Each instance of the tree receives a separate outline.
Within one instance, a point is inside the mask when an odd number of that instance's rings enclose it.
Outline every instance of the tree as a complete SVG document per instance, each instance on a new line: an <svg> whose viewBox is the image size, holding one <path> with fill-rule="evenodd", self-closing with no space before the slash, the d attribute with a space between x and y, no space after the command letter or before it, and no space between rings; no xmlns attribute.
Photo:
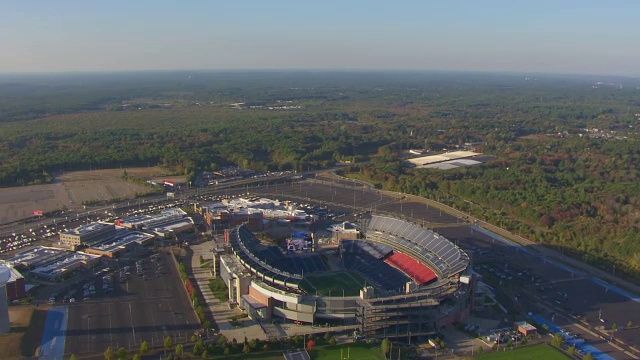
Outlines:
<svg viewBox="0 0 640 360"><path fill-rule="evenodd" d="M522 346L523 345L526 345L527 343L527 338L528 337L524 336L521 341Z"/></svg>
<svg viewBox="0 0 640 360"><path fill-rule="evenodd" d="M551 344L556 347L561 347L561 346L564 341L564 336L560 333L556 333L553 337Z"/></svg>
<svg viewBox="0 0 640 360"><path fill-rule="evenodd" d="M133 360L141 360L142 358L140 354L139 353L135 353L132 359Z"/></svg>
<svg viewBox="0 0 640 360"><path fill-rule="evenodd" d="M175 348L175 352L176 356L180 357L180 358L182 357L184 352L183 345L181 344L177 344Z"/></svg>
<svg viewBox="0 0 640 360"><path fill-rule="evenodd" d="M251 350L251 349L248 343L245 343L242 350L243 353L248 354Z"/></svg>
<svg viewBox="0 0 640 360"><path fill-rule="evenodd" d="M249 346L250 346L252 350L257 348L259 344L259 339L255 339L255 338L250 341L249 342Z"/></svg>
<svg viewBox="0 0 640 360"><path fill-rule="evenodd" d="M329 345L334 346L337 344L337 339L336 341L335 337L332 336L330 340L329 341Z"/></svg>
<svg viewBox="0 0 640 360"><path fill-rule="evenodd" d="M307 342L307 350L308 350L312 351L315 347L316 346L316 342L312 339Z"/></svg>
<svg viewBox="0 0 640 360"><path fill-rule="evenodd" d="M576 351L576 347L575 346L571 346L568 350L568 352L571 356L575 355Z"/></svg>
<svg viewBox="0 0 640 360"><path fill-rule="evenodd" d="M267 352L268 351L270 350L270 347L268 343L265 343L263 346L263 351Z"/></svg>
<svg viewBox="0 0 640 360"><path fill-rule="evenodd" d="M513 345L512 339L509 339L507 342L506 346L508 347L512 347Z"/></svg>
<svg viewBox="0 0 640 360"><path fill-rule="evenodd" d="M617 323L613 323L611 327L611 330L614 331L614 332L618 330L618 326Z"/></svg>
<svg viewBox="0 0 640 360"><path fill-rule="evenodd" d="M332 336L331 332L326 332L324 335L324 340L328 342L332 337Z"/></svg>
<svg viewBox="0 0 640 360"><path fill-rule="evenodd" d="M228 347L224 350L223 354L224 356L228 356L231 355L231 349L232 348Z"/></svg>
<svg viewBox="0 0 640 360"><path fill-rule="evenodd" d="M105 360L113 360L113 356L114 356L113 350L111 346L110 346L105 350L104 355Z"/></svg>
<svg viewBox="0 0 640 360"><path fill-rule="evenodd" d="M72 354L69 358L69 360L78 360L77 356L74 354Z"/></svg>
<svg viewBox="0 0 640 360"><path fill-rule="evenodd" d="M164 350L169 349L173 346L173 341L171 337L169 336L167 336L164 340L164 347L166 349Z"/></svg>
<svg viewBox="0 0 640 360"><path fill-rule="evenodd" d="M148 342L146 340L142 342L140 348L140 354L146 354L149 350L150 347Z"/></svg>
<svg viewBox="0 0 640 360"><path fill-rule="evenodd" d="M221 346L224 344L227 344L228 340L224 335L221 335L218 341L218 345Z"/></svg>
<svg viewBox="0 0 640 360"><path fill-rule="evenodd" d="M382 340L381 347L384 355L387 356L391 350L391 343L390 339L386 338Z"/></svg>
<svg viewBox="0 0 640 360"><path fill-rule="evenodd" d="M583 360L594 360L594 357L593 356L590 352L586 354L583 358Z"/></svg>
<svg viewBox="0 0 640 360"><path fill-rule="evenodd" d="M124 347L120 347L118 350L118 359L121 360L125 360L127 356L127 351Z"/></svg>
<svg viewBox="0 0 640 360"><path fill-rule="evenodd" d="M207 360L208 358L208 350L204 349L201 355L201 356L203 360Z"/></svg>
<svg viewBox="0 0 640 360"><path fill-rule="evenodd" d="M630 320L629 320L626 327L629 328L633 327L633 322Z"/></svg>
<svg viewBox="0 0 640 360"><path fill-rule="evenodd" d="M478 348L478 353L481 354L484 352L484 348L481 344Z"/></svg>

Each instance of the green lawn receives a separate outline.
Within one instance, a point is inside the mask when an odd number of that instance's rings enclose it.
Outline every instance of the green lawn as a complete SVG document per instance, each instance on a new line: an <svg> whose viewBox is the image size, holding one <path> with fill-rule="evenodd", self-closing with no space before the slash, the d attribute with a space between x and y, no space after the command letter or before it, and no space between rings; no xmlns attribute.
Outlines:
<svg viewBox="0 0 640 360"><path fill-rule="evenodd" d="M379 344L373 346L365 343L359 343L355 344L349 344L332 347L333 346L319 346L309 352L311 356L312 360L341 360L341 348L343 360L386 360L383 355ZM214 358L219 359L232 360L236 359L249 360L284 360L283 353L286 350L280 351L272 351L265 353L259 351L247 354L238 354L227 356L214 356Z"/></svg>
<svg viewBox="0 0 640 360"><path fill-rule="evenodd" d="M550 360L566 360L571 358L558 350L546 344L541 344L539 345L534 345L517 348L512 349L514 350L498 351L492 351L476 356L475 359L486 360L509 360L513 359L518 360L535 360L539 359Z"/></svg>
<svg viewBox="0 0 640 360"><path fill-rule="evenodd" d="M379 345L372 346L365 343L356 343L333 347L327 346L319 347L310 352L312 360L341 360L341 352L342 354L342 360L385 360Z"/></svg>
<svg viewBox="0 0 640 360"><path fill-rule="evenodd" d="M318 294L326 296L342 296L344 289L344 296L355 296L359 294L360 289L364 286L365 281L359 274L344 272L339 273L331 274L322 274L305 276L304 281L300 284L303 290L310 294L315 294L317 289Z"/></svg>
<svg viewBox="0 0 640 360"><path fill-rule="evenodd" d="M225 283L222 279L217 278L215 279L210 279L209 284L209 286L215 298L219 299L220 301L224 302L228 300L228 289Z"/></svg>

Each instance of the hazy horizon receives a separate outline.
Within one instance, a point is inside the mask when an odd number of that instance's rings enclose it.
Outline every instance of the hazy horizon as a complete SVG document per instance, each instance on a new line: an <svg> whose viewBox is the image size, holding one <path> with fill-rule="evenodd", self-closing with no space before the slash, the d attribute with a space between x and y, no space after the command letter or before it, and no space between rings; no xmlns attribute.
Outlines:
<svg viewBox="0 0 640 360"><path fill-rule="evenodd" d="M0 5L0 36L4 49L0 56L0 73L38 73L160 71L423 71L596 75L640 77L640 47L640 34L635 27L635 14L640 13L640 3L631 1L608 3L585 1L514 3L506 1L426 3L415 1L392 3L376 1L354 1L346 4L336 1L308 4L291 1L261 2L248 0L241 3L221 2L176 3L165 1L139 1L131 3L118 0L106 3L71 1L51 2L37 0L29 2L9 1Z"/></svg>

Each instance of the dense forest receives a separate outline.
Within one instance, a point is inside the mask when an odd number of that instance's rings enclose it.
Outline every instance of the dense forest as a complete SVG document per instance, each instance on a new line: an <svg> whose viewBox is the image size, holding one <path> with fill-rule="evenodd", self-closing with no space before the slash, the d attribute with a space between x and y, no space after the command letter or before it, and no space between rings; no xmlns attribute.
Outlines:
<svg viewBox="0 0 640 360"><path fill-rule="evenodd" d="M640 146L637 128L640 110L640 79L540 75L461 73L272 72L163 72L103 74L0 75L0 186L11 186L50 182L58 172L96 168L159 165L176 168L195 178L199 172L230 164L261 170L304 170L331 167L338 161L356 162L350 169L352 175L372 182L380 187L434 198L607 269L614 267L629 274L640 270ZM477 150L496 159L482 165L444 171L410 168L402 160L410 148L425 148L433 152L458 148L469 142L482 142Z"/></svg>

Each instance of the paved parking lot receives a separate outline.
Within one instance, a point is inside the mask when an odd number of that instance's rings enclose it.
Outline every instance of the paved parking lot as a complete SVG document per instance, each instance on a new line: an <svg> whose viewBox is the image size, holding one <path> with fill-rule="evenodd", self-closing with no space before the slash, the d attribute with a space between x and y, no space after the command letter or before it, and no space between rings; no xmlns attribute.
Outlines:
<svg viewBox="0 0 640 360"><path fill-rule="evenodd" d="M131 351L139 349L141 342L147 340L152 347L162 345L166 336L172 336L175 342L187 339L200 328L176 269L173 265L169 254L161 254L158 261L152 261L148 256L143 263L145 281L142 275L138 275L135 263L130 265L130 274L125 281L120 281L120 271L113 269L113 291L105 292L101 280L96 281L97 294L92 298L69 304L69 315L65 353L78 355L104 352L107 347L112 346L115 350L122 346Z"/></svg>
<svg viewBox="0 0 640 360"><path fill-rule="evenodd" d="M589 275L565 265L531 253L527 249L506 245L486 234L468 227L439 228L439 232L465 249L472 255L474 262L474 269L483 275L488 282L495 284L499 293L497 299L507 308L512 311L540 313L562 327L576 331L584 338L604 352L618 359L632 359L630 355L609 344L609 331L615 323L620 330L613 337L620 337L628 344L640 345L640 328L623 329L630 320L634 324L640 324L640 301Z"/></svg>

